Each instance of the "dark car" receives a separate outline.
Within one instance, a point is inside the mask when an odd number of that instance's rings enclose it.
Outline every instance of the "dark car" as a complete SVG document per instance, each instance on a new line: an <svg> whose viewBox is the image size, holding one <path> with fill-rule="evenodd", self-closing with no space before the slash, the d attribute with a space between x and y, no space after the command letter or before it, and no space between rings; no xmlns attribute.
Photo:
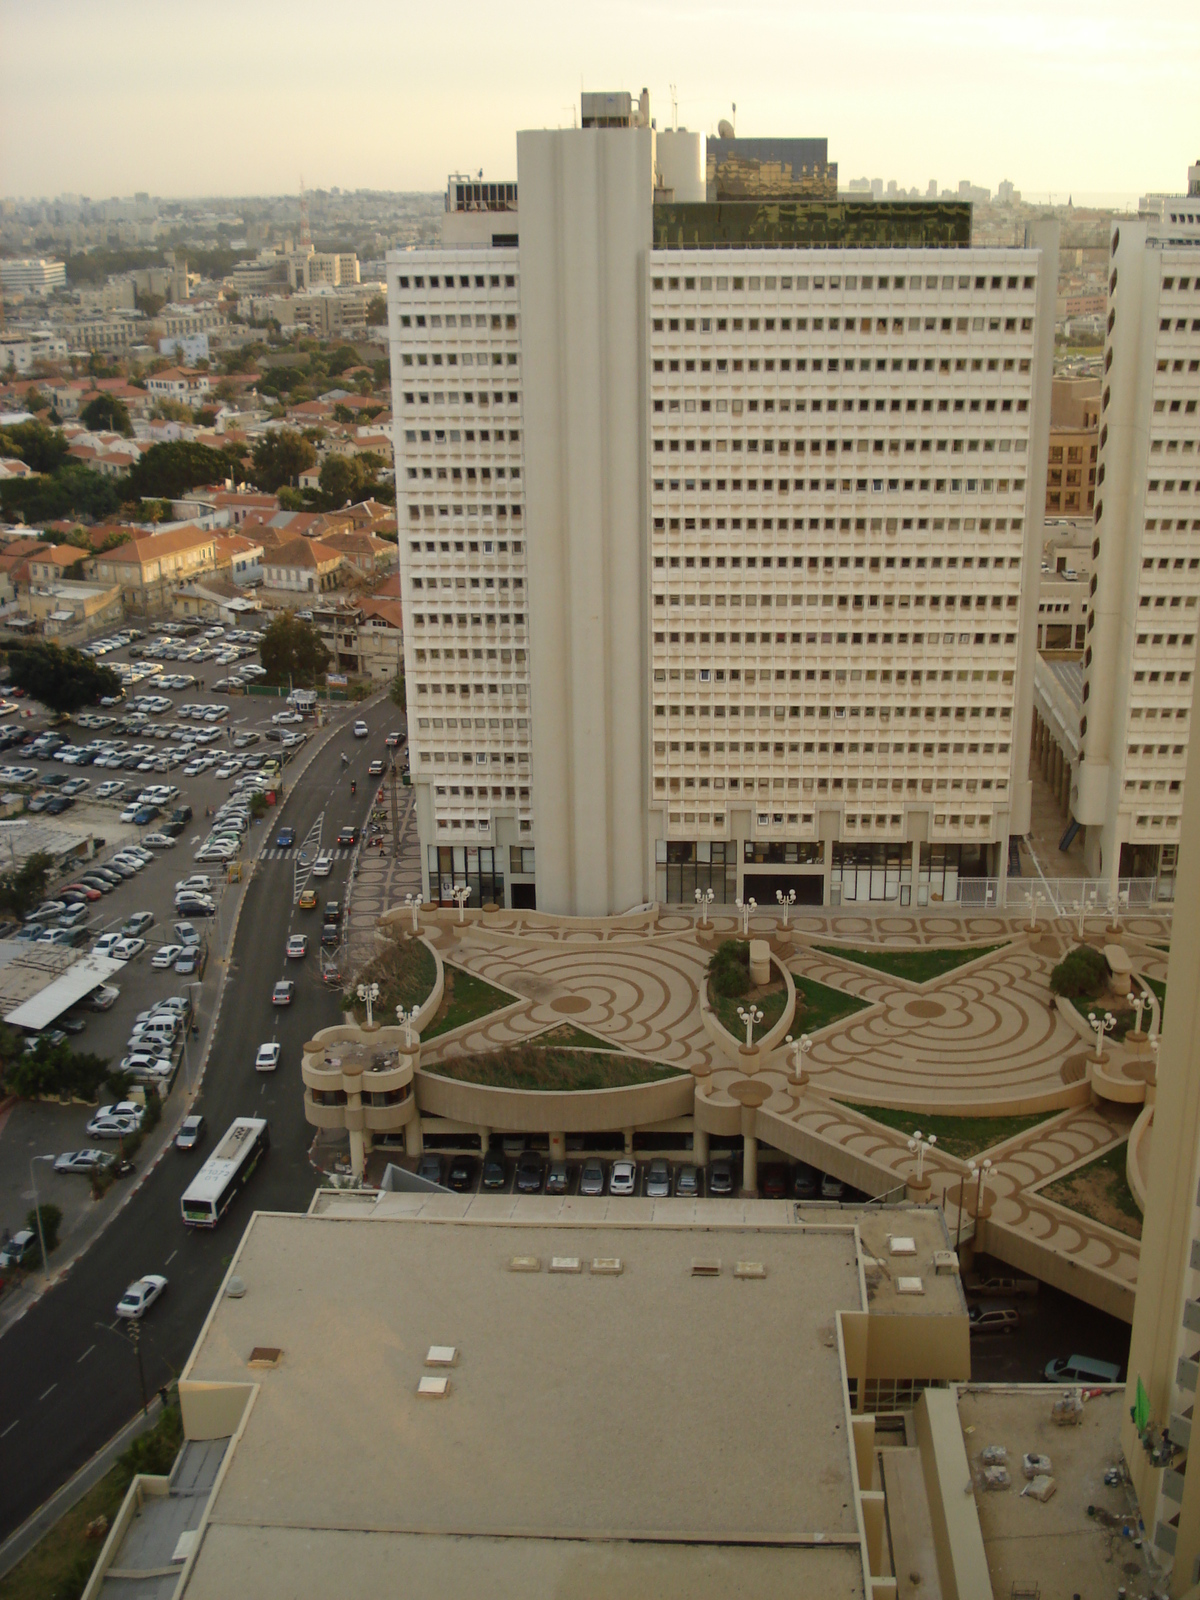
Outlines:
<svg viewBox="0 0 1200 1600"><path fill-rule="evenodd" d="M820 1174L808 1163L799 1160L793 1172L792 1192L795 1199L815 1199L818 1193L820 1182Z"/></svg>
<svg viewBox="0 0 1200 1600"><path fill-rule="evenodd" d="M441 1156L431 1153L426 1153L421 1156L416 1170L419 1177L431 1183L442 1185L443 1164Z"/></svg>
<svg viewBox="0 0 1200 1600"><path fill-rule="evenodd" d="M276 838L275 843L278 848L287 848L294 845L296 837L295 829L291 827L283 827L279 829Z"/></svg>
<svg viewBox="0 0 1200 1600"><path fill-rule="evenodd" d="M764 1198L784 1198L788 1189L786 1169L778 1165L771 1165L762 1169L760 1173L760 1189Z"/></svg>
<svg viewBox="0 0 1200 1600"><path fill-rule="evenodd" d="M147 805L142 807L134 814L133 821L136 826L146 826L161 814L161 808L156 805Z"/></svg>
<svg viewBox="0 0 1200 1600"><path fill-rule="evenodd" d="M325 923L322 928L320 943L323 948L336 948L340 943L340 930L337 923Z"/></svg>
<svg viewBox="0 0 1200 1600"><path fill-rule="evenodd" d="M324 910L324 921L327 923L339 923L342 915L342 909L339 901L327 901Z"/></svg>
<svg viewBox="0 0 1200 1600"><path fill-rule="evenodd" d="M172 819L162 824L159 831L172 839L177 838L184 832L186 825L182 820Z"/></svg>
<svg viewBox="0 0 1200 1600"><path fill-rule="evenodd" d="M185 824L192 819L193 813L191 806L186 804L181 804L173 809L170 820L173 823Z"/></svg>
<svg viewBox="0 0 1200 1600"><path fill-rule="evenodd" d="M388 733L385 739L385 746L391 748L398 747L402 741L403 735L397 731L393 731Z"/></svg>
<svg viewBox="0 0 1200 1600"><path fill-rule="evenodd" d="M469 1156L457 1156L452 1162L447 1180L448 1187L457 1192L468 1192L473 1186L477 1164L474 1158Z"/></svg>
<svg viewBox="0 0 1200 1600"><path fill-rule="evenodd" d="M568 1192L569 1179L568 1168L566 1162L554 1161L550 1165L546 1180L545 1191L548 1195L562 1195Z"/></svg>
<svg viewBox="0 0 1200 1600"><path fill-rule="evenodd" d="M206 1130L206 1124L203 1115L195 1114L185 1118L175 1138L175 1147L182 1152L194 1149L203 1140Z"/></svg>
<svg viewBox="0 0 1200 1600"><path fill-rule="evenodd" d="M340 846L354 846L358 840L358 828L351 824L342 827L337 836L336 843Z"/></svg>
<svg viewBox="0 0 1200 1600"><path fill-rule="evenodd" d="M507 1180L504 1161L501 1153L497 1151L489 1151L483 1160L482 1187L486 1190L503 1190Z"/></svg>
<svg viewBox="0 0 1200 1600"><path fill-rule="evenodd" d="M544 1167L541 1157L533 1152L523 1152L517 1162L514 1186L516 1193L541 1193L544 1175Z"/></svg>
<svg viewBox="0 0 1200 1600"><path fill-rule="evenodd" d="M724 1196L731 1195L733 1191L733 1171L731 1163L727 1160L716 1160L710 1165L709 1172L708 1191L711 1196Z"/></svg>
<svg viewBox="0 0 1200 1600"><path fill-rule="evenodd" d="M75 801L73 797L57 796L45 807L48 815L59 815L74 807Z"/></svg>

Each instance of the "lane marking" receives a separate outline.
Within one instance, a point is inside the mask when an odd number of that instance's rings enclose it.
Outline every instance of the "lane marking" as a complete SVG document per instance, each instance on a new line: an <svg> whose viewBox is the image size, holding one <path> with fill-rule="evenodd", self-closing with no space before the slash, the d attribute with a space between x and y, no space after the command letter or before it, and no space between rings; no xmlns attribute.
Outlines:
<svg viewBox="0 0 1200 1600"><path fill-rule="evenodd" d="M0 1434L0 1439L5 1437L17 1426L20 1419L16 1419L6 1428Z"/></svg>
<svg viewBox="0 0 1200 1600"><path fill-rule="evenodd" d="M46 1400L58 1385L56 1380L39 1398L39 1403Z"/></svg>
<svg viewBox="0 0 1200 1600"><path fill-rule="evenodd" d="M90 1355L95 1348L95 1344L90 1345L77 1360L77 1364L82 1362L89 1355Z"/></svg>
<svg viewBox="0 0 1200 1600"><path fill-rule="evenodd" d="M178 1253L178 1248L174 1249L171 1254L171 1255L166 1258L165 1264L169 1265Z"/></svg>

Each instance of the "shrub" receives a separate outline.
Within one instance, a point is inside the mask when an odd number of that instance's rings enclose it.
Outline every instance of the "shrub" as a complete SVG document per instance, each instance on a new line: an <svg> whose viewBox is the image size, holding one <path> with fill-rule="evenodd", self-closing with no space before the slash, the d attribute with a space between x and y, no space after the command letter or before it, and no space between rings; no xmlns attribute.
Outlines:
<svg viewBox="0 0 1200 1600"><path fill-rule="evenodd" d="M1050 988L1053 993L1064 998L1099 998L1109 977L1109 970L1102 954L1091 946L1081 945L1075 947L1053 970L1050 977Z"/></svg>
<svg viewBox="0 0 1200 1600"><path fill-rule="evenodd" d="M53 1203L45 1202L35 1209L31 1208L26 1217L26 1227L37 1233L40 1213L42 1237L48 1255L59 1245L58 1232L63 1216L61 1209Z"/></svg>
<svg viewBox="0 0 1200 1600"><path fill-rule="evenodd" d="M746 942L729 939L722 942L710 958L708 969L716 994L727 997L733 997L745 994L751 988L749 966L749 946Z"/></svg>
<svg viewBox="0 0 1200 1600"><path fill-rule="evenodd" d="M142 1128L143 1133L147 1133L161 1122L162 1114L162 1102L155 1088L151 1085L147 1089L145 1095L145 1114L143 1119Z"/></svg>

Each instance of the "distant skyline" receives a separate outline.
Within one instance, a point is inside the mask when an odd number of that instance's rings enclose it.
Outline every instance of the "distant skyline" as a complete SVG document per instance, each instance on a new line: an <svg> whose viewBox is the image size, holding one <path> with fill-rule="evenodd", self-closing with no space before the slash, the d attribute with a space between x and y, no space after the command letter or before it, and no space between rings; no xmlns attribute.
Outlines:
<svg viewBox="0 0 1200 1600"><path fill-rule="evenodd" d="M172 198L282 194L308 187L440 191L449 172L483 170L492 179L516 177L516 129L571 124L581 88L638 90L645 84L659 128L671 125L671 82L678 86L679 123L711 133L736 101L738 134L825 136L841 178L881 177L907 187L954 187L962 177L993 191L1008 177L1027 199L1120 204L1145 192L1182 190L1188 163L1200 157L1200 10L1192 0L1154 0L1137 7L1111 0L1046 9L1027 0L928 0L916 11L873 0L849 0L843 7L768 0L735 5L708 0L604 0L586 9L522 0L501 9L470 0L432 8L401 0L362 0L349 12L331 12L326 0L213 0L199 11L176 0L38 0L0 0L0 194L12 199L79 193L98 199L144 191Z"/></svg>

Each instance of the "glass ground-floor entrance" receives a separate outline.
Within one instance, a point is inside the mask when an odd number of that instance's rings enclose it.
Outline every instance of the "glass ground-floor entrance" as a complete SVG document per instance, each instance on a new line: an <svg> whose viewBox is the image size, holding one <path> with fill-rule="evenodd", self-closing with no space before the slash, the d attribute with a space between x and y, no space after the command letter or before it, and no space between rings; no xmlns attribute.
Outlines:
<svg viewBox="0 0 1200 1600"><path fill-rule="evenodd" d="M490 847L448 846L429 845L428 850L428 866L431 897L441 905L455 905L454 889L466 886L471 892L466 905L478 907L488 903L504 906L504 874L502 868L503 853Z"/></svg>

